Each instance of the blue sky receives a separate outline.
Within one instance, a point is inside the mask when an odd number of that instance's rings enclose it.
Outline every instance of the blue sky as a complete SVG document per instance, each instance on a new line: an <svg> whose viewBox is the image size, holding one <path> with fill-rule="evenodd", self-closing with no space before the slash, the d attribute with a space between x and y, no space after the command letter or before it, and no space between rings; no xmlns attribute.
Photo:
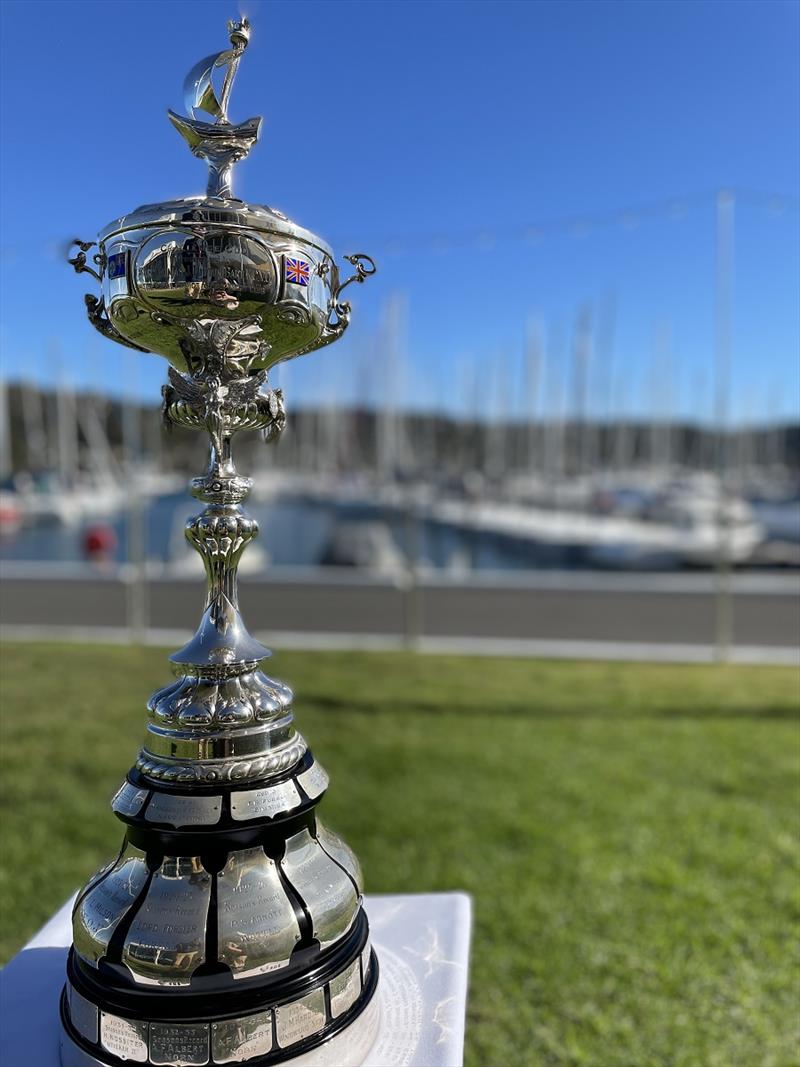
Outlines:
<svg viewBox="0 0 800 1067"><path fill-rule="evenodd" d="M5 376L56 379L157 399L165 368L160 358L130 354L95 335L84 319L82 295L92 284L59 262L60 244L74 234L90 238L108 221L138 205L202 191L206 166L192 157L165 117L166 107L182 110L182 78L196 60L226 44L225 19L241 10L253 21L253 40L240 68L230 107L232 120L264 115L262 139L236 173L236 195L272 205L333 242L336 250L373 252L380 274L354 292L354 325L342 342L280 370L290 405L360 399L471 412L525 409L524 348L531 321L539 322L545 345L537 410L570 407L573 394L572 336L582 307L592 316L594 345L588 368L589 404L596 413L666 411L707 419L711 410L714 379L715 190L735 189L734 343L730 398L734 419L800 414L800 260L798 238L800 5L788 2L454 2L191 2L4 2L3 20L2 350ZM393 306L406 326L388 345L385 324Z"/></svg>

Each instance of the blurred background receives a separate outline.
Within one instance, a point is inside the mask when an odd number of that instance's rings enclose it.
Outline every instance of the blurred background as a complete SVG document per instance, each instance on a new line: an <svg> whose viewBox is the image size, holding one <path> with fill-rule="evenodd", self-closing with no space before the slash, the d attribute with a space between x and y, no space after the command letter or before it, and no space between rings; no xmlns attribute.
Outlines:
<svg viewBox="0 0 800 1067"><path fill-rule="evenodd" d="M469 1067L770 1066L797 1063L797 918L800 740L797 665L800 640L800 321L798 4L791 2L253 2L247 2L254 35L232 94L231 119L265 115L262 142L236 170L236 195L275 207L346 251L374 255L379 274L352 293L353 323L338 344L278 368L270 383L285 390L290 423L277 445L236 438L237 467L256 481L249 503L262 532L244 557L241 602L248 626L277 650L269 670L296 688L299 725L332 775L324 814L361 856L370 893L466 889L476 904L466 1054ZM202 435L161 429L159 403L166 362L105 342L86 321L83 294L94 287L65 264L65 245L139 205L200 192L206 175L167 121L189 67L222 44L232 3L7 2L1 5L3 78L0 449L0 588L3 810L0 857L0 958L8 958L119 845L119 826L107 806L135 755L147 695L169 677L165 656L194 628L204 595L200 563L184 542L188 479L206 466Z"/></svg>
<svg viewBox="0 0 800 1067"><path fill-rule="evenodd" d="M261 522L261 539L246 557L255 627L341 642L529 643L529 651L637 642L682 656L786 656L797 643L800 560L800 255L798 251L797 8L794 4L452 3L251 4L255 39L236 86L235 114L265 113L262 144L237 171L237 195L270 204L330 238L336 249L369 251L380 264L376 280L355 294L354 325L335 348L279 368L272 378L286 393L290 428L269 451L239 438L240 469L257 475L252 510ZM204 176L164 117L194 56L216 44L229 4L159 4L157 27L131 3L5 4L4 78L11 101L4 121L3 354L0 405L0 542L5 626L72 625L71 581L83 583L82 625L146 631L187 626L201 566L183 540L187 476L203 466L203 444L188 432L164 436L158 412L163 362L123 350L96 336L82 314L85 285L64 263L64 242L139 204L196 192ZM34 11L45 15L32 49L17 47L18 28ZM32 120L47 133L31 139Z"/></svg>

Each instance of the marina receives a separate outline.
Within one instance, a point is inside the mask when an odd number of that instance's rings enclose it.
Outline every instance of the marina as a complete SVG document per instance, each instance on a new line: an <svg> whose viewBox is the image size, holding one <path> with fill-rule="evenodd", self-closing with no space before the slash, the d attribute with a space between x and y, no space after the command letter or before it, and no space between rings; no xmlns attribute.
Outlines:
<svg viewBox="0 0 800 1067"><path fill-rule="evenodd" d="M485 571L559 569L670 570L713 568L722 544L727 563L744 569L800 566L800 500L752 502L730 494L723 499L712 480L678 480L647 489L640 482L590 485L570 500L474 499L464 494L439 495L429 486L378 485L362 480L275 475L247 508L260 525L258 558L250 570L323 565L354 567L387 574L410 567L461 575ZM80 562L92 556L86 542L99 527L108 531L109 548L101 563L124 563L141 551L144 559L181 570L192 557L182 532L191 507L181 490L148 493L135 485L106 487L2 494L0 508L6 516L0 535L0 560ZM133 529L141 525L141 544Z"/></svg>

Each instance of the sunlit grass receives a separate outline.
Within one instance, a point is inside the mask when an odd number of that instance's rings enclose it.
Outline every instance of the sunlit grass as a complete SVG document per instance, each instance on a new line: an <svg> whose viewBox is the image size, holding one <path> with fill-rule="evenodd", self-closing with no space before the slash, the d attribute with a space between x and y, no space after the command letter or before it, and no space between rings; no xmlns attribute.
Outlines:
<svg viewBox="0 0 800 1067"><path fill-rule="evenodd" d="M467 889L476 902L466 1060L472 1065L671 1065L777 1067L797 1062L799 756L797 675L789 669L564 663L377 654L283 653L270 666L296 688L299 725L333 776L323 815L357 850L373 893ZM168 679L163 653L149 649L6 645L3 656L2 951L9 956L117 846L121 830L106 804L136 753L148 692Z"/></svg>

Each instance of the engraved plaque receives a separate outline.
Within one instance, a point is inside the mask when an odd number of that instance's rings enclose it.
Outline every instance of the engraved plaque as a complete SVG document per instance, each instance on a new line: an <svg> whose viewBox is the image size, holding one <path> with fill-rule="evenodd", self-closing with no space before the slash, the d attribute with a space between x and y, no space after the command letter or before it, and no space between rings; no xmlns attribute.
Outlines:
<svg viewBox="0 0 800 1067"><path fill-rule="evenodd" d="M155 872L146 897L134 918L124 944L122 960L128 967L137 983L170 986L188 985L194 970L204 962L206 926L212 879L203 867L199 857L174 857L166 856L159 870Z"/></svg>
<svg viewBox="0 0 800 1067"><path fill-rule="evenodd" d="M97 1043L99 1031L99 1009L75 990L72 986L68 984L69 1017L75 1030L91 1043Z"/></svg>
<svg viewBox="0 0 800 1067"><path fill-rule="evenodd" d="M148 872L144 853L128 844L113 870L81 899L73 918L73 939L76 950L83 959L95 965L105 953L115 928L137 898L146 883Z"/></svg>
<svg viewBox="0 0 800 1067"><path fill-rule="evenodd" d="M149 1048L150 1062L155 1065L173 1065L173 1067L192 1067L192 1065L204 1065L209 1063L209 1025L204 1023L188 1024L162 1024L151 1022Z"/></svg>
<svg viewBox="0 0 800 1067"><path fill-rule="evenodd" d="M358 910L358 898L352 882L345 872L332 860L307 830L303 829L287 841L285 855L281 863L282 869L303 900L312 919L315 936L323 948L334 942L346 932L355 920Z"/></svg>
<svg viewBox="0 0 800 1067"><path fill-rule="evenodd" d="M360 865L357 858L353 852L339 836L325 827L317 820L316 827L317 831L316 836L318 841L329 856L348 872L358 886L359 892L363 892L363 877Z"/></svg>
<svg viewBox="0 0 800 1067"><path fill-rule="evenodd" d="M148 794L147 790L136 787L126 780L112 800L112 810L118 814L132 816L136 815L141 809Z"/></svg>
<svg viewBox="0 0 800 1067"><path fill-rule="evenodd" d="M104 876L116 866L122 856L125 846L125 841L116 856L99 868L86 884L76 899L72 911L73 919L82 900L104 877Z"/></svg>
<svg viewBox="0 0 800 1067"><path fill-rule="evenodd" d="M321 988L294 1002L275 1009L277 1041L280 1048L285 1048L310 1036L322 1029L326 1021L324 992Z"/></svg>
<svg viewBox="0 0 800 1067"><path fill-rule="evenodd" d="M262 789L237 792L231 793L231 814L233 819L239 821L268 817L272 818L279 813L289 811L301 804L301 798L292 780Z"/></svg>
<svg viewBox="0 0 800 1067"><path fill-rule="evenodd" d="M267 1053L272 1049L272 1026L271 1013L267 1011L239 1019L214 1023L212 1027L212 1053L214 1063L221 1064L242 1062Z"/></svg>
<svg viewBox="0 0 800 1067"><path fill-rule="evenodd" d="M361 957L362 973L362 985L366 985L368 975L371 961L371 945L368 940L367 943L362 951Z"/></svg>
<svg viewBox="0 0 800 1067"><path fill-rule="evenodd" d="M103 1048L120 1058L140 1062L146 1062L148 1057L148 1047L147 1043L148 1029L148 1023L132 1020L128 1020L103 1012L101 1016L100 1027L100 1041Z"/></svg>
<svg viewBox="0 0 800 1067"><path fill-rule="evenodd" d="M266 973L287 966L293 949L301 935L294 909L284 890L274 861L265 855L262 848L253 848L232 853L217 879L218 959L229 966L235 979Z"/></svg>
<svg viewBox="0 0 800 1067"><path fill-rule="evenodd" d="M310 799L314 799L320 795L327 787L329 783L329 777L327 773L319 763L315 761L309 768L297 776L297 780Z"/></svg>
<svg viewBox="0 0 800 1067"><path fill-rule="evenodd" d="M195 825L214 825L220 821L222 800L220 796L183 796L155 792L145 814L145 819L150 822L167 824L176 827Z"/></svg>
<svg viewBox="0 0 800 1067"><path fill-rule="evenodd" d="M335 1018L347 1011L357 999L361 990L360 961L358 958L343 972L330 981L329 985L332 1017Z"/></svg>

